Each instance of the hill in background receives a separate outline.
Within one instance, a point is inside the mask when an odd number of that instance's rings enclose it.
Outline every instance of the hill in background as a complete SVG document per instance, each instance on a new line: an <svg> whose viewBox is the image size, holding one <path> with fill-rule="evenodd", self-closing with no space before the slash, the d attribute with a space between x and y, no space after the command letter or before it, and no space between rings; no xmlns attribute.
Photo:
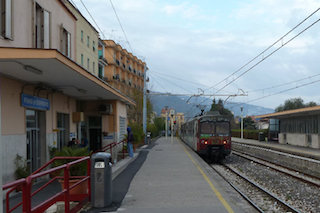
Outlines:
<svg viewBox="0 0 320 213"><path fill-rule="evenodd" d="M200 109L195 106L199 104L203 105L207 105L204 111L209 111L212 101L211 99L203 97L195 97L189 100L189 103L186 102L191 97L181 96L156 95L154 96L150 96L150 99L153 105L153 109L159 116L162 108L166 106L170 108L174 108L178 112L183 112L186 117L194 117L195 115L200 113ZM250 104L232 102L227 104L226 102L225 107L234 113L234 116L241 116L241 106L243 106L243 116L252 115L258 115L270 113L274 112L274 109L259 106Z"/></svg>

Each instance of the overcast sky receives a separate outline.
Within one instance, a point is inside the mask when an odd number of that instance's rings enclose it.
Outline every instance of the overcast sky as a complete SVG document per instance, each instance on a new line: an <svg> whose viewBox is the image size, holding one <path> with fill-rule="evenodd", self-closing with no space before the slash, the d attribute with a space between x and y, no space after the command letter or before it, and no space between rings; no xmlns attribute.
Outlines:
<svg viewBox="0 0 320 213"><path fill-rule="evenodd" d="M320 18L320 10L313 16L272 48L243 69L231 78L214 87L219 82L237 70L265 49L313 12L320 7L320 0L227 0L223 1L211 0L191 0L187 1L173 0L112 0L118 14L130 44L130 47L126 40L110 4L110 0L82 0L89 10L103 32L102 38L114 40L130 52L146 62L149 68L150 86L152 91L195 94L199 92L198 88L205 89L213 86L214 88L204 91L209 94L215 94L217 90L262 59L314 22ZM237 102L245 102L266 107L275 108L289 98L300 97L306 102L314 101L320 104L320 82L316 83L280 94L251 102L249 101L271 94L314 81L320 80L320 21L271 56L222 90L219 94L237 94L239 89L248 92L248 97L229 98L228 101ZM80 0L73 0L78 8L88 20L94 24L82 5ZM282 84L286 85L271 89L259 90L261 89L276 86ZM290 84L285 84L293 81L298 81ZM311 78L306 77L318 75ZM307 78L301 81L296 80Z"/></svg>

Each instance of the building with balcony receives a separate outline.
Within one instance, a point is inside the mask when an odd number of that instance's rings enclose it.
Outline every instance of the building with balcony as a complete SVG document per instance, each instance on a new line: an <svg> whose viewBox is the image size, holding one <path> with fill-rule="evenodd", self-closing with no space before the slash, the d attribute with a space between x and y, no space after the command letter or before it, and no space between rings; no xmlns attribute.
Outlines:
<svg viewBox="0 0 320 213"><path fill-rule="evenodd" d="M34 171L50 159L49 150L53 148L61 149L73 138L80 140L87 139L90 150L97 150L111 142L121 140L126 133L127 117L127 105L135 105L134 101L91 73L87 69L76 62L76 50L77 18L62 0L51 0L15 1L5 0L1 8L4 19L0 23L1 27L0 44L0 94L1 124L0 137L1 147L0 154L2 166L3 184L13 180L15 168L14 161L15 157L19 155L26 159L31 171Z"/></svg>
<svg viewBox="0 0 320 213"><path fill-rule="evenodd" d="M101 51L101 56L104 52L103 58L107 61L107 65L105 65L104 70L104 79L113 87L119 90L125 94L132 97L134 92L134 91L138 91L142 92L144 85L144 72L146 68L146 63L142 61L135 56L131 53L130 53L112 40L104 40L105 51Z"/></svg>

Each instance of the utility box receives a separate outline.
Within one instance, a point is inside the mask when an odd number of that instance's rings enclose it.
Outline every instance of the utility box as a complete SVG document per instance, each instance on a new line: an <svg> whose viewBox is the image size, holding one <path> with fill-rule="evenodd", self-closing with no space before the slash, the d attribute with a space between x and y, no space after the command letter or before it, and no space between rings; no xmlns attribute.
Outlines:
<svg viewBox="0 0 320 213"><path fill-rule="evenodd" d="M112 202L112 173L111 154L103 152L99 152L97 153L92 155L91 160L91 202L93 207L98 208L103 208L109 206Z"/></svg>

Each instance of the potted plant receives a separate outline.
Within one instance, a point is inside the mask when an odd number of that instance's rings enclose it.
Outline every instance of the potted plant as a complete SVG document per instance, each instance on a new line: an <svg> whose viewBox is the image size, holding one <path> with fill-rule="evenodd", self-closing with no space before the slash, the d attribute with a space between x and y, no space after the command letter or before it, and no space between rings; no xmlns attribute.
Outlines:
<svg viewBox="0 0 320 213"><path fill-rule="evenodd" d="M65 147L61 149L63 150L57 151L54 153L54 157L80 157L87 156L90 154L87 147L83 148L67 147ZM85 176L87 172L87 164L86 162L82 162L77 164L70 167L70 177L69 186L71 186L75 183L79 181L79 179L71 177L78 176ZM89 183L86 181L74 188L70 191L70 194L82 194L86 193L87 189L87 184ZM53 162L53 166L56 167L66 164L73 161L74 160L70 160L64 159L66 160L57 160ZM64 188L64 179L58 180L61 184L62 188ZM61 170L58 174L59 176L63 176L63 170Z"/></svg>
<svg viewBox="0 0 320 213"><path fill-rule="evenodd" d="M14 162L16 169L14 175L15 173L15 177L17 180L19 179L28 177L30 174L30 168L27 163L26 160L21 155L17 154L15 159ZM16 191L21 191L22 189L22 185L18 185L20 186L17 186Z"/></svg>

